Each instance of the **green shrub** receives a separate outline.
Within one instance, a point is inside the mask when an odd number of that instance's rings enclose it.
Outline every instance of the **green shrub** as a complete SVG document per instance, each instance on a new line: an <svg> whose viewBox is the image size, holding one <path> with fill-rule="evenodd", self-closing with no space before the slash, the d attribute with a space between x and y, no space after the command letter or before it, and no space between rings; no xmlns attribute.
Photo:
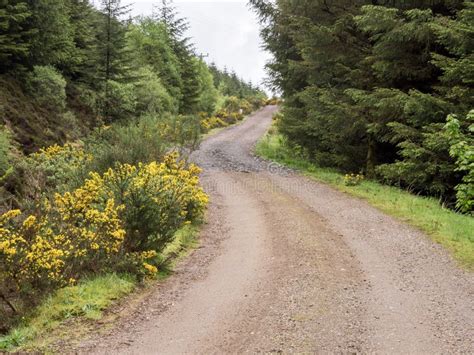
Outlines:
<svg viewBox="0 0 474 355"><path fill-rule="evenodd" d="M157 273L157 266L161 261L158 254L171 242L176 231L185 225L201 219L208 200L207 196L199 185L200 169L193 165L188 165L175 154L168 154L162 163L154 162L136 165L120 164L102 174L92 172L80 187L45 199L33 213L11 210L0 216L0 323L12 316L9 308L4 306L4 300L12 300L20 307L19 313L24 312L52 290L75 282L86 276L111 271L126 272L140 278ZM7 301L6 305L13 304Z"/></svg>
<svg viewBox="0 0 474 355"><path fill-rule="evenodd" d="M241 109L243 111L241 112L245 115L251 114L254 109L254 108L248 100L244 99L243 98L240 102L240 108L239 113Z"/></svg>
<svg viewBox="0 0 474 355"><path fill-rule="evenodd" d="M122 83L111 80L107 84L108 88L107 91L107 95L104 99L104 110L105 119L109 122L131 118L135 114L137 103L137 99L134 85L129 83Z"/></svg>
<svg viewBox="0 0 474 355"><path fill-rule="evenodd" d="M86 106L90 111L96 114L96 115L100 113L100 96L98 92L84 85L77 84L73 87L76 89L76 95L82 105Z"/></svg>
<svg viewBox="0 0 474 355"><path fill-rule="evenodd" d="M10 132L5 128L0 128L0 181L4 180L13 170L11 163L11 152L12 148Z"/></svg>
<svg viewBox="0 0 474 355"><path fill-rule="evenodd" d="M183 151L183 150L190 151L195 150L199 145L201 138L201 117L198 115L164 115L158 118L158 123L159 129L162 134L162 139Z"/></svg>
<svg viewBox="0 0 474 355"><path fill-rule="evenodd" d="M65 192L71 188L81 185L83 181L82 174L85 165L91 160L91 156L84 151L83 147L79 144L67 144L63 146L55 145L40 150L16 161L15 169L16 171L16 182L17 195L20 200L21 208L29 210L45 196L50 196L56 192Z"/></svg>
<svg viewBox="0 0 474 355"><path fill-rule="evenodd" d="M93 158L87 166L87 171L105 172L108 168L112 167L117 163L125 163L133 165L143 162L145 163L163 159L162 158L167 147L164 143L158 120L152 116L143 116L138 121L125 124L116 124L109 127L102 128L97 131L86 140L86 150L91 154Z"/></svg>
<svg viewBox="0 0 474 355"><path fill-rule="evenodd" d="M239 98L238 98L234 96L229 96L231 97L227 97L224 102L223 107L228 113L233 112L237 112L240 110L241 106L240 107L241 102L240 102Z"/></svg>
<svg viewBox="0 0 474 355"><path fill-rule="evenodd" d="M177 100L169 94L158 75L148 68L144 68L137 74L140 76L140 80L135 85L136 104L137 114L163 114L166 112L177 112Z"/></svg>
<svg viewBox="0 0 474 355"><path fill-rule="evenodd" d="M466 213L474 213L474 140L473 136L474 130L474 110L470 110L465 120L459 119L454 115L449 115L445 126L445 130L449 135L451 147L450 154L456 161L456 170L465 173L460 184L456 186L456 196L457 200L456 207Z"/></svg>
<svg viewBox="0 0 474 355"><path fill-rule="evenodd" d="M61 111L65 109L66 105L66 81L58 71L54 67L48 66L35 66L32 72L29 76L27 85L31 93L40 105L44 106L56 111Z"/></svg>

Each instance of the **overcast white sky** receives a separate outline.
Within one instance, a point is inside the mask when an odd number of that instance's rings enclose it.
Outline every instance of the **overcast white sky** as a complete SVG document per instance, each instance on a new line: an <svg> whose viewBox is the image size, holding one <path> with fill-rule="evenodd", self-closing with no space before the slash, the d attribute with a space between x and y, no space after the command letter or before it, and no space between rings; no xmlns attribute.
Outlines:
<svg viewBox="0 0 474 355"><path fill-rule="evenodd" d="M214 61L221 69L225 66L231 70L235 70L238 75L257 84L261 84L265 75L264 66L270 55L261 49L261 40L259 36L259 27L255 13L250 10L247 5L247 0L216 0L212 1L186 0L175 0L174 4L181 16L187 18L191 27L188 35L192 37L198 51L208 56L207 61ZM162 2L159 0L122 0L124 4L133 3L133 15L151 14L153 5Z"/></svg>

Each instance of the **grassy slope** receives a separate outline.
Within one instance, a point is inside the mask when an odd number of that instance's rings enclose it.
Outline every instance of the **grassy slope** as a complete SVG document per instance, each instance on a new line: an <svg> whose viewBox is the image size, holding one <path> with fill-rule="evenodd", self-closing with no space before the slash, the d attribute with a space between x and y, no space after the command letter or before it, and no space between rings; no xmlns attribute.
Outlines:
<svg viewBox="0 0 474 355"><path fill-rule="evenodd" d="M110 307L117 300L131 293L138 285L137 280L127 275L107 274L88 279L82 280L78 285L66 287L58 290L44 301L23 324L14 329L7 335L0 338L0 350L16 351L45 350L52 343L63 337L68 337L71 332L67 330L60 332L56 332L67 320L100 320L103 315L103 311ZM170 264L163 268L158 275L158 279L164 279L169 275L174 263L186 254L192 248L198 244L197 239L200 226L192 225L186 225L176 233L174 241L163 251L163 259L168 260ZM77 321L74 325L75 330L79 331ZM154 284L151 282L146 286Z"/></svg>
<svg viewBox="0 0 474 355"><path fill-rule="evenodd" d="M440 206L436 199L413 195L396 187L386 186L373 181L363 181L359 186L345 186L343 175L333 170L320 168L304 159L299 158L287 148L283 138L276 133L265 137L257 144L256 153L261 156L299 170L306 175L317 180L328 184L342 191L366 200L372 205L385 212L424 231L436 241L448 249L461 264L469 269L474 269L474 218L456 213Z"/></svg>

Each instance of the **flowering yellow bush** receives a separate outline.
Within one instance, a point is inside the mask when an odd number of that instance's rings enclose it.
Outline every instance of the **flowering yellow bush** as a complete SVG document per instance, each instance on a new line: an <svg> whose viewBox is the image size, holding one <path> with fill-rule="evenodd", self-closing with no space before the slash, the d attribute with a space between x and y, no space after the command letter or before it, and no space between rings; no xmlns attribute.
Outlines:
<svg viewBox="0 0 474 355"><path fill-rule="evenodd" d="M135 166L125 164L119 165L103 174L92 173L80 188L45 199L40 208L35 214L25 215L19 210L12 210L0 216L0 295L5 289L9 292L31 294L74 283L84 275L109 271L126 271L142 277L155 275L158 271L155 260L160 252L172 239L176 231L185 224L200 218L209 199L200 186L198 176L201 170L194 165L188 165L175 154L168 154L162 163L139 164Z"/></svg>
<svg viewBox="0 0 474 355"><path fill-rule="evenodd" d="M206 118L201 120L201 123L200 121L202 131L207 132L212 129L221 127L225 127L229 125L220 118L212 116L213 117Z"/></svg>
<svg viewBox="0 0 474 355"><path fill-rule="evenodd" d="M86 162L92 160L93 157L89 154L85 152L82 146L70 144L69 143L62 146L55 144L57 145L50 146L46 148L42 148L37 152L30 154L29 159L34 160L38 165L45 162L58 161L67 162L71 168L77 168Z"/></svg>
<svg viewBox="0 0 474 355"><path fill-rule="evenodd" d="M21 220L21 212L17 210L9 211L0 218L0 265L12 284L15 283L17 288L23 287L27 284L32 284L37 287L55 284L62 285L77 277L86 270L93 273L94 269L111 264L113 258L123 252L122 246L125 236L125 231L119 218L119 212L123 206L116 206L113 199L103 200L101 193L101 186L96 184L96 180L88 180L84 186L71 193L57 194L52 202L44 202L40 216L31 215Z"/></svg>
<svg viewBox="0 0 474 355"><path fill-rule="evenodd" d="M153 162L149 164L141 164L134 166L126 164L120 165L115 169L111 169L102 176L108 194L113 196L124 208L121 214L127 233L126 242L127 250L132 251L156 250L161 251L172 238L175 232L187 221L192 221L201 217L208 200L207 196L199 185L198 176L201 170L193 164L186 168L185 161L178 161L178 155L174 153L166 156L162 163Z"/></svg>

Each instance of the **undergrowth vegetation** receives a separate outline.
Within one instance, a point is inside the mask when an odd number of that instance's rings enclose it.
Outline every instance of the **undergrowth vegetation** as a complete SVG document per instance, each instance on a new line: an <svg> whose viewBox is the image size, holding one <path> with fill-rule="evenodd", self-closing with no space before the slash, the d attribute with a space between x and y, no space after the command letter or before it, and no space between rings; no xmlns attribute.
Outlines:
<svg viewBox="0 0 474 355"><path fill-rule="evenodd" d="M52 331L64 321L73 319L75 317L82 317L86 319L100 319L102 312L116 300L132 292L136 285L136 280L132 277L113 273L95 277L91 279L85 279L80 281L77 285L64 287L47 297L44 301L34 312L34 314L4 337L0 338L0 349L6 350L17 349L22 349L29 344L32 348L44 346L47 341L47 334Z"/></svg>

